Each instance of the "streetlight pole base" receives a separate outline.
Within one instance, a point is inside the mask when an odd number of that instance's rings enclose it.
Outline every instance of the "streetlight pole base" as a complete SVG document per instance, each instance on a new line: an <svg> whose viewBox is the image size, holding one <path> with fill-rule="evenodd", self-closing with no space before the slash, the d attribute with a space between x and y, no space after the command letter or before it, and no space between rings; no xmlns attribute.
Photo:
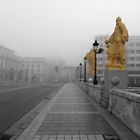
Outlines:
<svg viewBox="0 0 140 140"><path fill-rule="evenodd" d="M96 75L95 77L94 75L93 85L97 85L98 84L97 79Z"/></svg>
<svg viewBox="0 0 140 140"><path fill-rule="evenodd" d="M96 85L98 84L96 79L95 81L94 79L93 84Z"/></svg>

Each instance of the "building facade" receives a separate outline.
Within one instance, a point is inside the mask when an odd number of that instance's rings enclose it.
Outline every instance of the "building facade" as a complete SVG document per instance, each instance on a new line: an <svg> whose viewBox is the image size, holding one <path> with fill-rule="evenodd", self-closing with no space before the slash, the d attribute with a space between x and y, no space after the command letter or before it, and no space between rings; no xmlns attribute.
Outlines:
<svg viewBox="0 0 140 140"><path fill-rule="evenodd" d="M3 46L0 46L0 81L1 83L5 83L6 81L6 83L10 82L14 80L16 81L18 80L22 80L21 71L21 58L19 56L15 55L14 51L7 48Z"/></svg>
<svg viewBox="0 0 140 140"><path fill-rule="evenodd" d="M140 86L140 36L130 36L129 39L128 43L126 44L127 54L127 64L129 75L129 81L130 85L133 85Z"/></svg>
<svg viewBox="0 0 140 140"><path fill-rule="evenodd" d="M50 65L51 69L51 70L53 73L52 77L55 83L56 82L63 82L64 80L64 79L62 75L62 71L64 70L65 64L64 60L59 58L48 58L47 60Z"/></svg>
<svg viewBox="0 0 140 140"><path fill-rule="evenodd" d="M76 76L75 67L69 66L67 66L63 68L60 73L61 78L62 82L72 82L76 81L77 76L76 78Z"/></svg>
<svg viewBox="0 0 140 140"><path fill-rule="evenodd" d="M61 71L64 66L64 61L61 59L51 58L47 59L39 57L21 57L16 55L14 51L3 46L0 46L0 84L6 84L22 82L28 83L26 82L32 83L36 83L48 81L54 81L52 80L57 78L55 77L59 77L59 71Z"/></svg>
<svg viewBox="0 0 140 140"><path fill-rule="evenodd" d="M22 68L24 75L24 81L32 83L37 83L42 82L49 81L51 77L52 74L53 76L53 70L52 72L51 66L47 61L45 58L35 57L23 57L22 60Z"/></svg>

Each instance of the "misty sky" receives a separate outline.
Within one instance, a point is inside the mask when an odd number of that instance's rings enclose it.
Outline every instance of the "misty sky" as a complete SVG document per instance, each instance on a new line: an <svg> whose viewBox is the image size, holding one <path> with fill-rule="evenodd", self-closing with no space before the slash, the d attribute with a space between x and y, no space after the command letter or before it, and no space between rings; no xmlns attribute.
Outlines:
<svg viewBox="0 0 140 140"><path fill-rule="evenodd" d="M50 57L65 58L67 65L78 65L82 60L84 56L89 50L92 46L92 42L94 42L95 35L105 34L109 34L113 32L115 24L115 20L117 16L121 16L123 21L127 27L130 35L140 35L140 4L139 0L76 0L0 0L0 45L3 45L8 48L14 50L16 54L20 56L43 57Z"/></svg>

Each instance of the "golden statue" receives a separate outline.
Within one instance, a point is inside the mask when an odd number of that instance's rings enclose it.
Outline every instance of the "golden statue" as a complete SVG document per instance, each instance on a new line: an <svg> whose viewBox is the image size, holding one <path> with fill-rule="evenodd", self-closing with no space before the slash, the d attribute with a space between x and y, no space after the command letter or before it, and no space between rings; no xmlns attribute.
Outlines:
<svg viewBox="0 0 140 140"><path fill-rule="evenodd" d="M117 17L116 20L116 25L114 31L110 37L105 42L107 45L107 49L108 63L106 64L106 68L112 70L126 70L126 57L125 42L129 41L128 40L128 31L124 23L122 23L122 21L120 17Z"/></svg>
<svg viewBox="0 0 140 140"><path fill-rule="evenodd" d="M95 52L93 48L92 48L89 53L86 54L86 56L88 63L88 72L89 78L92 78L94 74L95 62Z"/></svg>

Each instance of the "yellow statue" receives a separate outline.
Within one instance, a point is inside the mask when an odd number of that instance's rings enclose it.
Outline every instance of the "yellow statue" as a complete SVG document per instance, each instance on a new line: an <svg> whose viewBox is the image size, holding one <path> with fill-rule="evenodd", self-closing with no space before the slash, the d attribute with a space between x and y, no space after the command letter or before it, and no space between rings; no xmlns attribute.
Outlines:
<svg viewBox="0 0 140 140"><path fill-rule="evenodd" d="M89 78L92 78L94 74L95 60L95 52L93 48L92 48L89 53L86 54L86 56L88 63L88 72Z"/></svg>
<svg viewBox="0 0 140 140"><path fill-rule="evenodd" d="M125 42L129 41L128 40L128 31L124 23L122 23L122 21L120 17L117 17L116 20L116 25L114 31L110 37L104 42L107 44L107 48L108 62L106 65L106 68L112 70L126 70L126 57Z"/></svg>

